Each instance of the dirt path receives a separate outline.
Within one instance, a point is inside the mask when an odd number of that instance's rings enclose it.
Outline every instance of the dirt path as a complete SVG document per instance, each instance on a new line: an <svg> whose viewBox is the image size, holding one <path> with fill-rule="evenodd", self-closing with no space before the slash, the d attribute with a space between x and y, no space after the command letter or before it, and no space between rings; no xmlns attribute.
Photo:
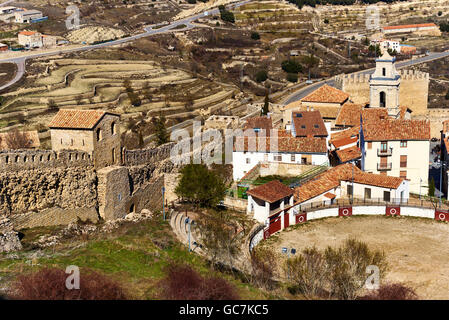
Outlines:
<svg viewBox="0 0 449 320"><path fill-rule="evenodd" d="M375 217L332 218L311 222L296 229L282 232L274 239L269 241L269 245L279 254L282 247L296 248L298 252L307 247L314 246L322 249L329 245L337 246L350 236L366 242L373 249L384 249L390 266L390 270L387 276L387 281L404 282L414 287L420 299L449 299L449 248L447 244L449 240L449 224L424 219L403 217L399 218ZM280 253L281 259L286 259Z"/></svg>

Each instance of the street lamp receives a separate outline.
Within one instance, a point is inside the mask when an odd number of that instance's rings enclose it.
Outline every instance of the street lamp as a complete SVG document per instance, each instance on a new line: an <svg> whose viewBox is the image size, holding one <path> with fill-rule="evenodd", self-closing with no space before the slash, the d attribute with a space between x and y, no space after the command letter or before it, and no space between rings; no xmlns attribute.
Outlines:
<svg viewBox="0 0 449 320"><path fill-rule="evenodd" d="M287 259L289 259L290 255L290 253L293 255L297 254L296 253L296 249L294 248L288 249L290 248L284 247L282 247L282 253L287 255ZM290 270L289 265L287 262L288 273L287 271L287 278L289 279Z"/></svg>
<svg viewBox="0 0 449 320"><path fill-rule="evenodd" d="M441 209L442 202L441 198L442 192L442 175L443 167L446 167L447 165L446 161L444 161L440 160L440 180L439 201L439 205Z"/></svg>
<svg viewBox="0 0 449 320"><path fill-rule="evenodd" d="M165 222L165 188L166 187L162 186L162 196L163 212L163 218Z"/></svg>
<svg viewBox="0 0 449 320"><path fill-rule="evenodd" d="M191 219L187 217L185 220L185 224L188 225L188 241L189 253L191 250L191 225L193 225L195 223L194 220L189 220Z"/></svg>

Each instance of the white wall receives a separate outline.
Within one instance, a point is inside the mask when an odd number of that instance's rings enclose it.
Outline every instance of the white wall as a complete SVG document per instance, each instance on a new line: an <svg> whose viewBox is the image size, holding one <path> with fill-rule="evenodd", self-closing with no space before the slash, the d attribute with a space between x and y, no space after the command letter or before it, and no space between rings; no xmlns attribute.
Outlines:
<svg viewBox="0 0 449 320"><path fill-rule="evenodd" d="M282 159L280 162L285 163L292 163L301 164L301 157L307 154L295 153L295 161L292 161L291 158L292 153L275 153L253 152L233 152L233 177L234 181L239 180L256 165L260 162L278 162L274 160L274 155L281 155ZM328 158L327 154L312 154L311 160L313 165L320 165L327 162ZM265 158L265 154L267 154L269 158ZM249 163L247 163L247 159L249 159ZM272 163L271 165L276 165Z"/></svg>
<svg viewBox="0 0 449 320"><path fill-rule="evenodd" d="M400 147L400 141L388 141L388 148L392 147L392 156L387 156L387 163L392 163L392 169L387 171L387 175L391 176L400 177L400 171L407 171L407 179L410 179L409 188L410 192L419 193L420 191L420 179L422 179L421 186L421 194L425 194L427 190L423 187L428 185L429 161L429 155L430 141L408 141L407 143L407 147L403 148ZM372 141L372 149L368 149L368 142L365 142L365 148L366 152L365 159L365 171L375 173L381 173L377 169L377 164L380 163L380 158L377 154L377 150L380 149L381 143L380 141ZM407 168L400 168L400 155L407 155Z"/></svg>

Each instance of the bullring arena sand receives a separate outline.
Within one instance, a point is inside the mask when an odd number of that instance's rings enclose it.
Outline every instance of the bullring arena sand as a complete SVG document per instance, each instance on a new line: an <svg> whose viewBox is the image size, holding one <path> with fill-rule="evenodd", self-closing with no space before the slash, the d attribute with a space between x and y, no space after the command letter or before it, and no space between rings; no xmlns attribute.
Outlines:
<svg viewBox="0 0 449 320"><path fill-rule="evenodd" d="M320 249L330 246L339 246L348 238L355 238L364 242L372 249L384 250L389 266L389 271L385 280L389 282L400 282L408 284L414 288L420 299L449 299L449 238L449 224L428 219L403 217L364 216L345 218L328 218L311 222L285 230L273 236L266 242L284 261L285 256L280 253L282 247L296 248L298 252L307 247L315 246Z"/></svg>

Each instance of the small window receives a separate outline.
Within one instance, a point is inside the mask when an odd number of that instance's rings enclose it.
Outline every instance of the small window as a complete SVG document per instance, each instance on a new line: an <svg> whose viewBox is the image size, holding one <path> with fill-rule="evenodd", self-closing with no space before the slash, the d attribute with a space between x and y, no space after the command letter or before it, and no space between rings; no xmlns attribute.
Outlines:
<svg viewBox="0 0 449 320"><path fill-rule="evenodd" d="M72 138L71 140L71 146L75 145L74 144L74 140Z"/></svg>
<svg viewBox="0 0 449 320"><path fill-rule="evenodd" d="M405 171L400 171L400 178L407 179L407 172Z"/></svg>
<svg viewBox="0 0 449 320"><path fill-rule="evenodd" d="M390 200L390 192L388 191L384 191L384 195L383 199L385 202L389 202Z"/></svg>
<svg viewBox="0 0 449 320"><path fill-rule="evenodd" d="M386 76L386 68L382 68L382 75L385 76Z"/></svg>
<svg viewBox="0 0 449 320"><path fill-rule="evenodd" d="M291 157L291 162L295 162L295 154L292 154Z"/></svg>
<svg viewBox="0 0 449 320"><path fill-rule="evenodd" d="M250 164L250 158L246 158L246 163L249 164Z"/></svg>
<svg viewBox="0 0 449 320"><path fill-rule="evenodd" d="M400 140L400 147L403 148L407 147L407 141L402 140L401 142Z"/></svg>
<svg viewBox="0 0 449 320"><path fill-rule="evenodd" d="M317 124L314 125L315 128L319 128L319 125Z"/></svg>
<svg viewBox="0 0 449 320"><path fill-rule="evenodd" d="M301 128L304 129L307 127L305 125L301 125Z"/></svg>
<svg viewBox="0 0 449 320"><path fill-rule="evenodd" d="M111 125L111 135L115 135L116 133L116 124L114 121Z"/></svg>
<svg viewBox="0 0 449 320"><path fill-rule="evenodd" d="M368 149L372 149L372 142L368 142Z"/></svg>
<svg viewBox="0 0 449 320"><path fill-rule="evenodd" d="M371 199L371 188L365 188L365 199Z"/></svg>
<svg viewBox="0 0 449 320"><path fill-rule="evenodd" d="M63 143L63 139L61 137L60 142L62 146Z"/></svg>
<svg viewBox="0 0 449 320"><path fill-rule="evenodd" d="M400 167L403 168L407 167L407 155L401 155L400 158Z"/></svg>
<svg viewBox="0 0 449 320"><path fill-rule="evenodd" d="M282 161L282 155L274 155L274 161Z"/></svg>
<svg viewBox="0 0 449 320"><path fill-rule="evenodd" d="M350 184L348 184L347 187L347 193L350 197L352 195L353 191L352 185Z"/></svg>
<svg viewBox="0 0 449 320"><path fill-rule="evenodd" d="M101 141L102 139L102 131L99 127L96 132L97 140L97 141Z"/></svg>

